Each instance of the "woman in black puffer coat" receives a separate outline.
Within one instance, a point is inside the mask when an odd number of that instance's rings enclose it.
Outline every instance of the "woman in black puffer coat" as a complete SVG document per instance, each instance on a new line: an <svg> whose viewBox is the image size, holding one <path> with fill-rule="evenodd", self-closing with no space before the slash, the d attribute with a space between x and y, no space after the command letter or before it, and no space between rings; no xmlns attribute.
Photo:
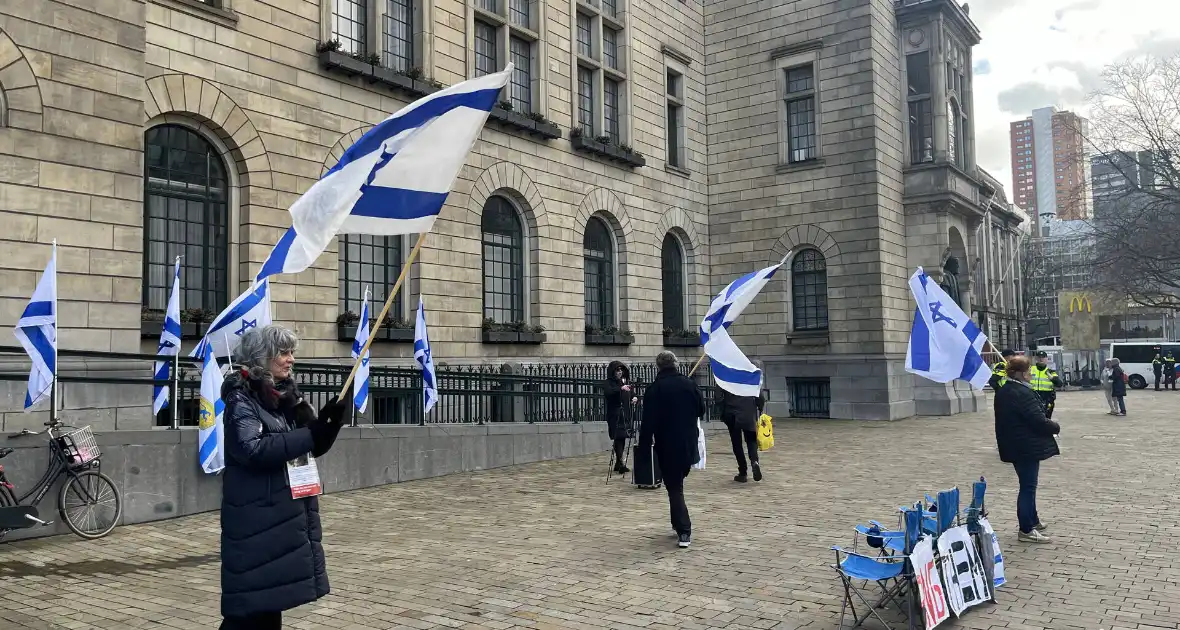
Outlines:
<svg viewBox="0 0 1180 630"><path fill-rule="evenodd" d="M1036 493L1040 462L1060 454L1055 436L1060 432L1060 426L1045 417L1045 408L1039 396L1027 385L1030 375L1028 358L1021 356L1010 358L1007 364L1007 376L996 391L994 403L996 439L1001 460L1014 466L1019 482L1017 513L1020 529L1018 540L1026 542L1044 543L1050 540L1042 533L1048 529L1041 522L1037 513Z"/></svg>
<svg viewBox="0 0 1180 630"><path fill-rule="evenodd" d="M297 339L291 331L273 324L244 334L235 357L244 368L230 373L224 382L226 467L224 471L221 518L222 596L222 630L276 630L282 627L282 611L312 602L329 593L317 497L293 499L287 475L287 462L308 454L318 457L330 449L340 430L347 403L329 402L318 414L301 396L291 376Z"/></svg>
<svg viewBox="0 0 1180 630"><path fill-rule="evenodd" d="M611 361L607 369L607 378L604 384L605 404L605 412L609 438L613 441L613 448L615 455L615 472L625 473L630 471L624 464L624 452L626 440L633 430L632 421L632 405L637 399L627 366L619 361Z"/></svg>

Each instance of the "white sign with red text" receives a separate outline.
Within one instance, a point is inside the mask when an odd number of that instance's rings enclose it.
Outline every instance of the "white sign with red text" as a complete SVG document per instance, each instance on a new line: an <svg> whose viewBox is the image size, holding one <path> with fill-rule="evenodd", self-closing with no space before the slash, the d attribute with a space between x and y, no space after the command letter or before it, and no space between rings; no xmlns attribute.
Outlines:
<svg viewBox="0 0 1180 630"><path fill-rule="evenodd" d="M947 619L950 615L940 575L935 560L931 541L929 537L923 537L916 544L909 557L915 576L919 591L921 604L925 621L925 627L929 630L934 628Z"/></svg>

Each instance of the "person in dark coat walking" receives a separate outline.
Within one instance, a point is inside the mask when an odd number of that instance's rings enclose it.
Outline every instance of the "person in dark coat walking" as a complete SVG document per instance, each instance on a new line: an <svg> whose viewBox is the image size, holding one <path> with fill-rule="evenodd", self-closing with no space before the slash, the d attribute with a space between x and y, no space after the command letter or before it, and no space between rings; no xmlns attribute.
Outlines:
<svg viewBox="0 0 1180 630"><path fill-rule="evenodd" d="M645 389L639 443L641 448L650 448L653 443L669 499L671 523L678 537L678 547L685 548L691 544L691 521L684 497L684 483L693 465L699 461L697 420L705 414L706 410L701 392L695 382L677 371L677 358L672 352L663 351L656 358L658 373L655 381Z"/></svg>
<svg viewBox="0 0 1180 630"><path fill-rule="evenodd" d="M282 611L315 601L329 593L317 497L293 498L287 472L287 463L310 454L316 458L329 450L337 437L348 403L332 400L317 413L300 395L291 376L298 339L291 331L275 324L246 332L234 357L243 369L230 372L223 385L226 466L224 471L221 528L222 630L270 630L282 627Z"/></svg>
<svg viewBox="0 0 1180 630"><path fill-rule="evenodd" d="M748 483L748 472L747 461L743 448L744 442L755 482L760 482L763 477L760 466L756 432L758 419L764 409L764 400L762 396L738 396L719 387L716 390L722 413L722 419L728 430L733 451L739 470L734 480L740 483Z"/></svg>
<svg viewBox="0 0 1180 630"><path fill-rule="evenodd" d="M1060 432L1060 426L1045 417L1045 408L1039 396L1027 385L1031 375L1027 357L1014 357L1007 362L1007 376L1001 387L995 391L994 407L996 439L1001 460L1013 465L1019 481L1017 512L1020 529L1018 539L1023 542L1046 543L1051 541L1044 533L1048 529L1039 519L1036 503L1036 494L1040 462L1060 454L1055 436Z"/></svg>
<svg viewBox="0 0 1180 630"><path fill-rule="evenodd" d="M611 361L607 369L607 377L604 387L608 436L613 442L615 465L614 470L618 473L625 473L630 471L624 464L624 452L626 441L633 430L631 417L633 404L638 400L634 392L634 386L630 379L629 369L621 361Z"/></svg>
<svg viewBox="0 0 1180 630"><path fill-rule="evenodd" d="M1121 367L1119 358L1111 359L1112 367L1110 378L1111 394L1118 406L1118 415L1122 416L1126 416L1125 398L1126 394L1126 378L1124 370Z"/></svg>

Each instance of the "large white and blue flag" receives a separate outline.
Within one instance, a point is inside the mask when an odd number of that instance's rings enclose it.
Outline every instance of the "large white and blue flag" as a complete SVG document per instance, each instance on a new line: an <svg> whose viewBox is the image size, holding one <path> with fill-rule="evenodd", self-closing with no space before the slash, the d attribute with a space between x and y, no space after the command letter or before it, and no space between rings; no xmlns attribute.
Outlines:
<svg viewBox="0 0 1180 630"><path fill-rule="evenodd" d="M353 343L351 355L354 360L360 358L360 364L357 369L353 384L354 394L354 406L358 412L363 414L366 409L369 396L369 373L370 351L365 346L370 334L368 291L365 291L356 334ZM362 349L365 349L363 357L360 353Z"/></svg>
<svg viewBox="0 0 1180 630"><path fill-rule="evenodd" d="M32 363L24 406L26 411L51 395L55 380L58 353L57 342L57 328L56 243L54 243L50 260L15 328L14 335L31 359Z"/></svg>
<svg viewBox="0 0 1180 630"><path fill-rule="evenodd" d="M180 350L182 331L180 319L180 257L176 258L174 273L174 280L168 302L157 352L157 356L176 356ZM169 385L156 384L153 389L153 415L157 414L168 405L170 394L170 389ZM161 381L169 379L171 362L167 360L160 360L155 363L154 372L154 380Z"/></svg>
<svg viewBox="0 0 1180 630"><path fill-rule="evenodd" d="M291 206L292 227L284 234L259 271L257 281L278 273L297 273L309 268L337 234L397 235L429 232L442 207L458 174L512 72L512 63L503 71L456 84L415 101L372 128L344 152L338 163Z"/></svg>
<svg viewBox="0 0 1180 630"><path fill-rule="evenodd" d="M415 327L414 356L423 370L424 398L424 415L430 412L438 400L436 373L426 326L424 303L421 297L417 311Z"/></svg>
<svg viewBox="0 0 1180 630"><path fill-rule="evenodd" d="M210 474L216 473L225 467L224 445L224 403L221 397L223 377L214 352L204 352L203 366L201 375L198 448L199 462L203 471Z"/></svg>
<svg viewBox="0 0 1180 630"><path fill-rule="evenodd" d="M712 302L701 324L700 331L705 353L709 356L711 369L718 386L734 395L758 397L761 393L762 372L751 363L729 335L728 328L754 299L782 265L785 258L779 264L747 274L730 283Z"/></svg>
<svg viewBox="0 0 1180 630"><path fill-rule="evenodd" d="M272 323L271 304L269 288L269 281L265 280L248 289L236 299L213 320L204 337L195 349L190 353L191 357L201 358L205 355L206 349L211 347L218 356L229 356L238 348L241 336L251 329L264 327Z"/></svg>
<svg viewBox="0 0 1180 630"><path fill-rule="evenodd" d="M978 327L950 297L919 267L908 282L917 305L906 357L906 371L939 383L946 383L956 379L967 381L976 389L983 389L992 373L982 356L982 350L988 339Z"/></svg>

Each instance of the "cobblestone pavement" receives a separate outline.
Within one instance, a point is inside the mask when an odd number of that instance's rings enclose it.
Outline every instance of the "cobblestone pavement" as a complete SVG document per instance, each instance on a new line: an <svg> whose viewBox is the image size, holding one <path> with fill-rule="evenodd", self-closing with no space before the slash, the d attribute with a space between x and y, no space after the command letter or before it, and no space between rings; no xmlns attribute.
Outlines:
<svg viewBox="0 0 1180 630"><path fill-rule="evenodd" d="M1129 418L1107 417L1100 392L1075 392L1059 397L1063 454L1042 467L1039 505L1056 539L1052 545L1026 546L1015 542L1015 475L995 454L991 413L884 423L837 421L779 422L776 448L763 456L767 479L762 484L735 485L727 440L712 440L708 471L690 476L687 493L696 532L691 550L676 550L667 520L666 495L605 481L605 455L399 484L325 497L322 506L331 596L286 614L288 628L386 629L403 628L836 628L840 604L829 545L851 543L851 525L869 518L894 519L897 506L954 483L965 489L980 474L988 476L991 518L1007 557L1009 584L1000 590L998 604L973 609L944 628L1066 629L1180 628L1180 564L1176 502L1180 393L1131 392ZM218 622L218 518L211 514L119 529L97 543L63 537L0 544L0 628L215 628Z"/></svg>

